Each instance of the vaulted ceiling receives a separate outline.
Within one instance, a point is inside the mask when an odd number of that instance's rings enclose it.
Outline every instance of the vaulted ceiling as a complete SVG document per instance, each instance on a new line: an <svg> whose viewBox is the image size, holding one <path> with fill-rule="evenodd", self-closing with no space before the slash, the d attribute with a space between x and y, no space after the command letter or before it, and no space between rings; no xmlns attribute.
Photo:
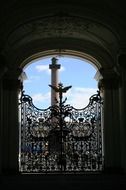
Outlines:
<svg viewBox="0 0 126 190"><path fill-rule="evenodd" d="M66 0L62 1L52 0L2 0L0 8L0 47L1 55L4 56L7 61L14 66L14 62L20 62L29 56L35 53L42 51L54 49L70 49L84 51L87 53L91 53L91 55L95 57L95 52L99 53L99 57L104 54L108 54L112 61L116 59L118 52L126 50L126 13L124 5L125 1L105 0Z"/></svg>

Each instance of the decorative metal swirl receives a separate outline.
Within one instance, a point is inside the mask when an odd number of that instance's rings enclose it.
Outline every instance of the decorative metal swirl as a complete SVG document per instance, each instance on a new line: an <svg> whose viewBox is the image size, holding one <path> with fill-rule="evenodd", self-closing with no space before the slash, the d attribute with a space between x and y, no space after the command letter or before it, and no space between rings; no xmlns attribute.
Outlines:
<svg viewBox="0 0 126 190"><path fill-rule="evenodd" d="M62 172L77 172L94 171L98 171L102 170L103 165L102 142L101 114L101 98L98 91L98 93L90 97L89 103L85 108L81 109L77 109L67 104L65 106L66 98L63 102L62 98L62 94L61 94L58 105L51 106L46 109L39 109L33 105L32 98L22 92L20 109L21 111L21 130L20 134L21 138L19 159L20 169L21 172L26 172L31 173L35 172L39 173ZM63 91L63 86L58 86L62 88Z"/></svg>

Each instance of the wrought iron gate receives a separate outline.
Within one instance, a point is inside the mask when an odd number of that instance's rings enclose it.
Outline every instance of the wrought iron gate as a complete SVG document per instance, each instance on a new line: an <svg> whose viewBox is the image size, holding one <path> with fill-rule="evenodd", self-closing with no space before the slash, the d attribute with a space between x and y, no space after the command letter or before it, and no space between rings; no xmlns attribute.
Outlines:
<svg viewBox="0 0 126 190"><path fill-rule="evenodd" d="M101 120L101 98L98 91L98 93L90 97L89 103L85 108L81 109L77 109L67 104L65 106L66 98L63 102L62 96L58 105L48 107L47 109L39 109L33 105L32 98L29 96L22 93L20 106L21 118L20 136L19 165L21 172L31 173L70 172L101 171L103 167L102 133Z"/></svg>

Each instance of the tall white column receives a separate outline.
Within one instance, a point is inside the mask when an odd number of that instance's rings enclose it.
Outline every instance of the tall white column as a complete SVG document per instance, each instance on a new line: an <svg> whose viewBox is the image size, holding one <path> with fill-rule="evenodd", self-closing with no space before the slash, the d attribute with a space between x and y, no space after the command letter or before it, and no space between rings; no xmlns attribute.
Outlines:
<svg viewBox="0 0 126 190"><path fill-rule="evenodd" d="M4 62L3 58L0 57L0 175L2 171L2 143L3 145L2 138L3 124L3 77L7 71L7 67L5 61Z"/></svg>
<svg viewBox="0 0 126 190"><path fill-rule="evenodd" d="M3 114L2 115L3 124L2 129L2 170L3 173L10 173L14 172L14 173L18 172L18 168L19 162L18 164L19 146L19 129L18 110L18 94L20 87L21 89L21 84L18 78L20 71L16 71L14 72L10 72L4 77L3 82L3 95L2 99L3 103L2 110Z"/></svg>
<svg viewBox="0 0 126 190"><path fill-rule="evenodd" d="M126 173L126 70L123 70L122 73L122 83L120 87L120 129L121 143L120 141L121 147L121 153L122 159L121 157L122 167Z"/></svg>
<svg viewBox="0 0 126 190"><path fill-rule="evenodd" d="M0 174L1 174L2 160L2 133L3 119L2 115L3 111L2 113L2 106L3 108L2 103L3 103L2 98L2 91L3 93L2 84L2 79L0 79Z"/></svg>
<svg viewBox="0 0 126 190"><path fill-rule="evenodd" d="M49 67L51 70L51 85L57 87L58 87L59 80L58 77L58 69L60 69L61 65L59 64L57 64L58 58L57 60L54 56L52 59L52 64L49 65ZM56 98L58 101L58 93L51 88L51 103L52 107L54 105L56 105Z"/></svg>
<svg viewBox="0 0 126 190"><path fill-rule="evenodd" d="M126 53L124 53L120 55L118 59L118 64L120 67L121 72L121 76L120 93L120 133L121 139L120 143L121 147L121 161L122 167L125 173L126 171Z"/></svg>
<svg viewBox="0 0 126 190"><path fill-rule="evenodd" d="M102 86L104 86L103 97L104 95L104 106L103 104L104 114L103 122L104 128L104 166L106 171L111 171L113 172L121 170L121 157L120 138L120 121L119 102L119 80L118 76L112 71L107 72L109 73L105 72L103 73Z"/></svg>

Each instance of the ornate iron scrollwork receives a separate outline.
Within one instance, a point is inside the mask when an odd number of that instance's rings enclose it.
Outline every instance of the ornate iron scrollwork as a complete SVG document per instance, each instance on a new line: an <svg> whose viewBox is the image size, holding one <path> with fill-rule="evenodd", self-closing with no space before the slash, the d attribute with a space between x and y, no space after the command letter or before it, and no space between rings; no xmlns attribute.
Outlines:
<svg viewBox="0 0 126 190"><path fill-rule="evenodd" d="M101 98L99 92L96 94L90 97L89 104L85 108L81 109L77 109L67 104L65 106L66 98L63 102L62 97L63 90L66 91L71 87L64 89L61 83L58 88L62 91L59 92L59 102L57 105L51 106L46 109L39 109L33 105L31 97L22 93L21 100L21 113L20 152L19 156L20 170L22 172L34 173L35 172L39 173L60 172L77 172L94 171L98 171L102 170L103 165L102 142L101 114Z"/></svg>

